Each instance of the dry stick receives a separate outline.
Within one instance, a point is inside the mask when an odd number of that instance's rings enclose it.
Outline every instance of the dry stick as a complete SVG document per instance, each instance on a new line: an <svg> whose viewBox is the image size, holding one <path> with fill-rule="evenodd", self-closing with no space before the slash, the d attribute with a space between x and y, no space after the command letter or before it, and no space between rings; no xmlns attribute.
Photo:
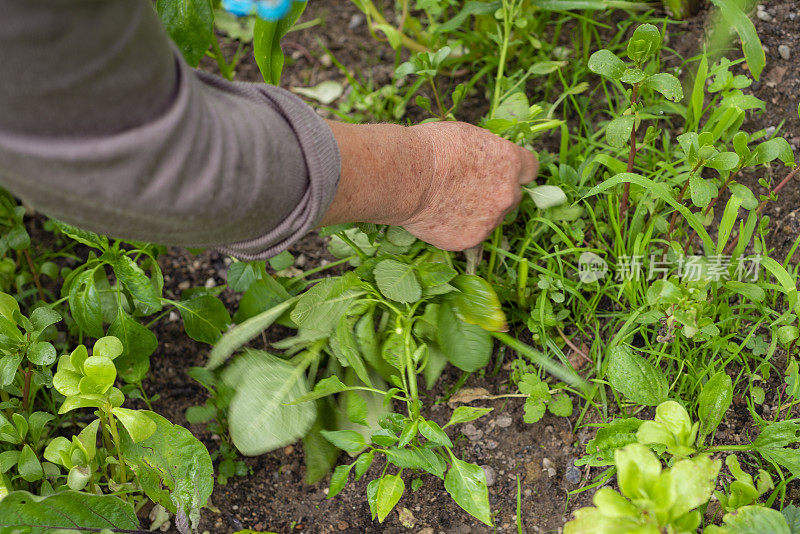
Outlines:
<svg viewBox="0 0 800 534"><path fill-rule="evenodd" d="M769 196L758 205L756 209L756 215L760 216L765 208L770 198L780 192L781 189L787 185L792 178L800 171L800 165L796 165L787 175L772 191ZM737 235L726 248L724 252L725 255L729 255L736 247L738 243L739 235Z"/></svg>
<svg viewBox="0 0 800 534"><path fill-rule="evenodd" d="M729 185L738 174L741 169L737 169L736 171L731 174L721 186L717 196L713 199L705 209L703 213L704 216L707 216L710 211L720 199L722 195ZM693 229L693 231L686 243L684 249L684 254L687 254L690 246L693 240L697 235L697 231Z"/></svg>

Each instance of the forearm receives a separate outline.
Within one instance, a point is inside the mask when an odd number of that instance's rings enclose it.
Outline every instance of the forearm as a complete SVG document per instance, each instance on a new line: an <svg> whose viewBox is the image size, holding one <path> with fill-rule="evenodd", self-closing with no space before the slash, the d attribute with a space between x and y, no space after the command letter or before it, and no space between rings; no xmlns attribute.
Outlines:
<svg viewBox="0 0 800 534"><path fill-rule="evenodd" d="M190 69L175 52L148 0L0 0L0 51L0 184L44 213L84 228L118 237L180 245L219 248L246 259L261 258L278 253L315 226L332 200L339 175L338 148L329 127L306 105L288 92L262 84L234 84Z"/></svg>
<svg viewBox="0 0 800 534"><path fill-rule="evenodd" d="M335 197L320 224L327 225L350 222L370 222L379 224L402 225L418 212L427 195L435 165L433 150L429 136L422 135L418 128L388 124L358 125L329 121L329 125L337 141L341 158L341 176Z"/></svg>

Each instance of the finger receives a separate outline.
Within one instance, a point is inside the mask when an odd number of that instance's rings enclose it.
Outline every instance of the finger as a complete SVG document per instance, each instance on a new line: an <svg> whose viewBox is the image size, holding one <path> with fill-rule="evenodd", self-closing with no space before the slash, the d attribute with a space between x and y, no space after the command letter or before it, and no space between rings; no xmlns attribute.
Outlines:
<svg viewBox="0 0 800 534"><path fill-rule="evenodd" d="M534 181L538 173L539 165L538 159L528 150L522 147L518 147L520 164L520 170L518 176L519 184L526 184Z"/></svg>

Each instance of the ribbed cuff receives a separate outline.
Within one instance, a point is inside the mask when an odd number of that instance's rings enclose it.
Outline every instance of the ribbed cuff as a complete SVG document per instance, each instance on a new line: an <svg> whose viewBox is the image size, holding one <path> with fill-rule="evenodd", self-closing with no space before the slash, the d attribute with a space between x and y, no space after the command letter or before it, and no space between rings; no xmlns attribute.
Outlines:
<svg viewBox="0 0 800 534"><path fill-rule="evenodd" d="M291 93L278 87L262 84L249 84L260 92L275 109L281 113L296 135L304 157L308 175L308 189L302 200L282 224L263 235L251 239L217 247L221 251L245 260L260 260L274 256L286 249L316 227L333 200L341 173L341 163L338 145L332 131L325 121L308 105Z"/></svg>

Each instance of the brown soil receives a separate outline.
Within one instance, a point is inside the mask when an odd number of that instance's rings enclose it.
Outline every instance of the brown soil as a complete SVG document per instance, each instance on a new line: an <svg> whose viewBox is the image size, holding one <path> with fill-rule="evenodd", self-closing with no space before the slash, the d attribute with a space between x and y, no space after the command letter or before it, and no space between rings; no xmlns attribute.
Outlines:
<svg viewBox="0 0 800 534"><path fill-rule="evenodd" d="M423 487L413 494L409 491L383 525L371 520L365 494L366 480L380 472L377 465L361 482L349 485L337 498L326 500L327 481L305 486L301 443L285 449L245 460L253 473L249 476L232 478L225 486L217 485L211 500L218 511L205 510L201 529L216 534L234 532L243 528L281 532L329 533L416 532L427 534L492 532L453 504L439 479L427 475ZM495 409L492 413L474 423L475 432L468 436L452 433L459 456L494 470L496 480L489 490L497 532L516 532L517 478L521 481L521 515L526 532L558 532L574 509L589 504L591 490L571 497L567 493L579 487L564 480L568 464L582 455L583 445L595 432L586 428L573 432L571 420L549 416L535 426L522 423L522 401L513 400L478 403ZM310 86L327 79L346 81L335 67L326 66L321 42L348 68L374 80L378 85L389 81L395 54L387 46L377 44L369 34L361 14L349 0L312 0L303 21L321 17L324 24L288 35L286 51L290 57L284 76L284 86ZM797 100L800 90L797 65L800 60L800 10L794 1L766 1L766 11L774 20L769 23L756 19L759 33L768 49L768 64L760 83L752 86L753 93L767 102L767 111L752 122L759 127L775 126L786 117L782 131L798 149L800 142L800 123L797 116ZM161 344L152 359L152 371L145 386L149 394L160 394L153 407L172 421L186 426L212 450L220 437L211 435L204 426L187 425L183 411L206 400L206 392L185 374L188 367L204 364L209 347L187 339L176 313L160 321L156 333ZM225 282L226 261L213 251L194 257L185 251L173 250L163 260L167 293L177 293L183 287ZM785 252L800 230L800 217L788 215L798 208L799 190L792 184L766 212L783 222L772 236L772 245ZM443 424L450 415L447 403L434 404L459 377L450 369L426 400L430 417ZM324 240L313 234L296 245L292 252L305 255L310 266L331 259L324 248ZM482 387L499 394L507 388L508 372L501 370L497 375L472 376L465 386ZM740 439L751 419L745 408L737 404L734 427L722 429L726 443ZM686 52L699 46L704 12L686 26L686 35L678 36ZM253 62L246 62L240 68L236 79L255 80L261 79ZM408 529L399 522L398 511L406 509L413 515L414 526ZM779 58L777 50L781 43L793 49L790 61ZM221 296L233 310L237 296L227 291ZM582 485L591 478L582 470ZM213 71L215 66L208 61L203 67Z"/></svg>

